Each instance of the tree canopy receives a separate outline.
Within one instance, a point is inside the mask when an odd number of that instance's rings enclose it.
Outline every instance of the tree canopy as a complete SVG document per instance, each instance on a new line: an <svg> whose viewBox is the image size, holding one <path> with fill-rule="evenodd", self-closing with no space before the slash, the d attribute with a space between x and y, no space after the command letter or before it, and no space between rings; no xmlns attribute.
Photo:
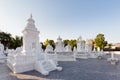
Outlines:
<svg viewBox="0 0 120 80"><path fill-rule="evenodd" d="M15 38L11 36L11 34L10 33L0 32L0 42L5 46L5 50L7 47L11 49L16 49L18 47L22 46L22 37L16 36L15 37Z"/></svg>
<svg viewBox="0 0 120 80"><path fill-rule="evenodd" d="M10 41L11 43L12 38L10 33L0 32L0 40L3 45L4 45L4 46L6 50L6 46L7 48Z"/></svg>
<svg viewBox="0 0 120 80"><path fill-rule="evenodd" d="M52 40L46 39L44 43L41 43L44 50L45 50L47 45L50 44L53 48L54 50L55 48L55 44L54 40Z"/></svg>
<svg viewBox="0 0 120 80"><path fill-rule="evenodd" d="M14 39L13 37L12 39L8 46L11 50L12 48L15 49L18 47L21 47L22 45L22 39L24 38L17 36L16 35Z"/></svg>
<svg viewBox="0 0 120 80"><path fill-rule="evenodd" d="M106 42L105 39L104 34L98 34L95 39L95 43L96 47L99 47L100 49L100 50L104 48L107 44L107 40Z"/></svg>

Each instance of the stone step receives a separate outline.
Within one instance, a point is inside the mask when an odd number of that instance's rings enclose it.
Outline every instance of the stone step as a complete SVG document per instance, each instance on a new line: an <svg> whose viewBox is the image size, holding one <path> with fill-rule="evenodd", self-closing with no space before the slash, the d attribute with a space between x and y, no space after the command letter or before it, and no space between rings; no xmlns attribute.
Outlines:
<svg viewBox="0 0 120 80"><path fill-rule="evenodd" d="M51 62L47 61L45 61L42 63L45 70L47 71L51 71L55 69Z"/></svg>

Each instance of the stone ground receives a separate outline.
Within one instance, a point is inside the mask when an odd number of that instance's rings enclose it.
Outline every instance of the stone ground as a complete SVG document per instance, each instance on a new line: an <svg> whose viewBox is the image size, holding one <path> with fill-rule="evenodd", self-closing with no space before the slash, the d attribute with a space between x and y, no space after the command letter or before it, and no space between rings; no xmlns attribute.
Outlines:
<svg viewBox="0 0 120 80"><path fill-rule="evenodd" d="M0 80L120 80L120 63L117 65L111 65L108 61L107 63L107 59L108 55L107 57L105 56L102 60L94 59L84 59L86 60L81 59L77 59L77 61L71 61L73 62L67 61L63 62L59 62L59 65L63 67L63 71L59 72L58 71L54 71L50 72L51 73L47 76L44 76L39 73L40 72L35 71L31 71L19 74L16 74L12 73L12 71L7 67L5 63L4 64L0 64Z"/></svg>

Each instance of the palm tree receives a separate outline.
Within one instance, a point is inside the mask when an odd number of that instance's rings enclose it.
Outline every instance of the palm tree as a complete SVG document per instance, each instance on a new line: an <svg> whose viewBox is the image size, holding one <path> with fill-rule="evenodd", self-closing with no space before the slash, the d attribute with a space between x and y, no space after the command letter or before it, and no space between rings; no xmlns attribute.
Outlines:
<svg viewBox="0 0 120 80"><path fill-rule="evenodd" d="M10 43L9 48L13 48L16 49L17 47L21 47L22 45L22 37L16 36L14 37L16 38L12 38L12 41Z"/></svg>

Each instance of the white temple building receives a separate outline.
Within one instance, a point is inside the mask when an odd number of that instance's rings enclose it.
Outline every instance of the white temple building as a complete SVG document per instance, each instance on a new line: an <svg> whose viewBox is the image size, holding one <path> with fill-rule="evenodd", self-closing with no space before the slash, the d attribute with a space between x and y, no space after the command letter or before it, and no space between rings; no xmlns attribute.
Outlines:
<svg viewBox="0 0 120 80"><path fill-rule="evenodd" d="M21 51L13 52L11 56L11 54L8 55L7 64L10 69L15 73L20 73L32 70L36 70L44 75L48 75L50 71L56 70L61 71L62 69L61 67L57 67L56 63L51 59L45 59L41 52L42 52L41 46L39 42L39 33L40 33L35 26L34 22L35 24L35 22L32 18L32 14L28 20L27 20L28 22L24 30L23 31L23 47Z"/></svg>

